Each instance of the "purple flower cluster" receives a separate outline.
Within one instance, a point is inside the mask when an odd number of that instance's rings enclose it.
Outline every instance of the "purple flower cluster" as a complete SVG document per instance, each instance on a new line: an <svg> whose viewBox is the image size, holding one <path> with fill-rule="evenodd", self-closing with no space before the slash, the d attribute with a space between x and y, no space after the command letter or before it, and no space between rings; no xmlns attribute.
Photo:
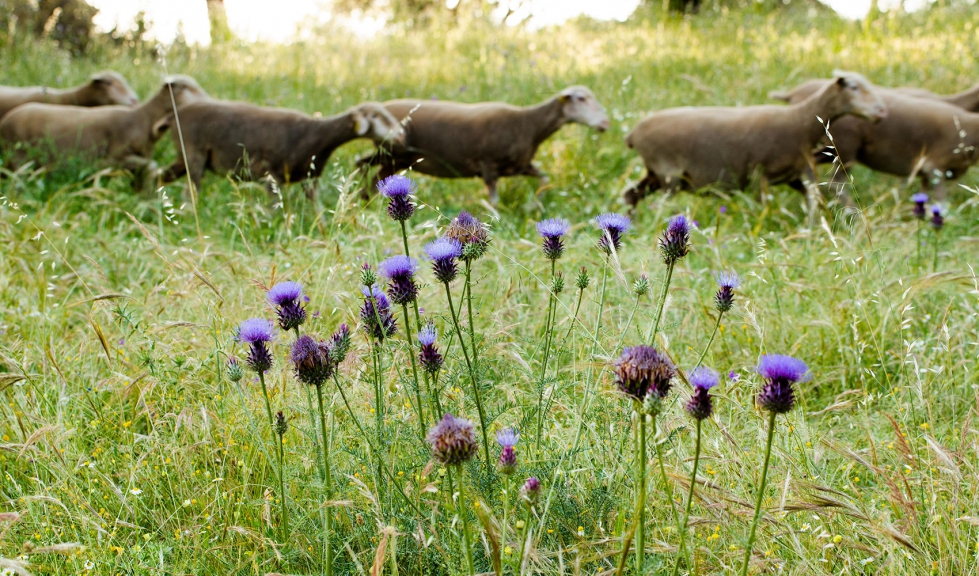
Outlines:
<svg viewBox="0 0 979 576"><path fill-rule="evenodd" d="M275 308L280 328L285 331L294 330L303 324L308 317L302 301L303 297L302 287L299 283L290 281L277 283L268 291L267 296L269 303Z"/></svg>
<svg viewBox="0 0 979 576"><path fill-rule="evenodd" d="M381 342L385 339L393 336L397 331L396 323L391 310L391 305L386 295L376 284L368 288L363 286L361 290L364 296L364 302L360 311L360 317L365 331L370 338L377 342Z"/></svg>
<svg viewBox="0 0 979 576"><path fill-rule="evenodd" d="M499 464L501 472L506 475L510 475L516 470L517 462L515 447L519 439L519 434L512 428L504 428L499 431L496 436L496 440L501 447L501 452L499 460Z"/></svg>
<svg viewBox="0 0 979 576"><path fill-rule="evenodd" d="M541 486L537 477L529 477L522 486L521 491L521 497L528 505L532 507L536 505L539 499Z"/></svg>
<svg viewBox="0 0 979 576"><path fill-rule="evenodd" d="M615 213L605 213L595 218L595 222L601 231L602 235L598 242L598 246L601 251L607 255L620 250L621 246L622 237L631 227L631 220L626 216Z"/></svg>
<svg viewBox="0 0 979 576"><path fill-rule="evenodd" d="M690 383L694 388L694 392L685 407L688 413L697 420L702 420L710 417L713 411L712 400L708 391L719 383L719 378L717 372L711 369L703 367L697 367L691 371L688 378Z"/></svg>
<svg viewBox="0 0 979 576"><path fill-rule="evenodd" d="M672 265L687 255L689 251L690 233L690 225L686 217L681 214L671 219L666 230L660 240L659 243L664 262L668 265Z"/></svg>
<svg viewBox="0 0 979 576"><path fill-rule="evenodd" d="M248 345L249 351L246 360L247 365L255 372L264 374L272 367L273 358L268 346L274 336L274 328L270 322L261 318L252 318L243 322L238 329L237 339Z"/></svg>
<svg viewBox="0 0 979 576"><path fill-rule="evenodd" d="M379 182L377 186L379 192L389 200L387 211L389 217L398 222L403 222L411 218L415 210L415 207L411 200L415 192L415 185L408 177L401 175L392 175Z"/></svg>
<svg viewBox="0 0 979 576"><path fill-rule="evenodd" d="M389 280L388 293L393 303L397 305L405 305L415 301L418 293L418 286L414 279L414 275L417 270L417 261L404 255L397 255L382 262L379 267L382 275Z"/></svg>
<svg viewBox="0 0 979 576"><path fill-rule="evenodd" d="M433 271L437 279L442 283L447 284L453 281L456 277L458 273L458 260L463 254L462 244L457 240L445 237L441 237L428 244L425 248L427 255L432 261Z"/></svg>
<svg viewBox="0 0 979 576"><path fill-rule="evenodd" d="M537 223L536 228L538 233L542 238L542 249L546 257L552 261L561 258L564 250L563 239L570 229L570 224L568 220L564 219L552 219L554 218L541 221Z"/></svg>
<svg viewBox="0 0 979 576"><path fill-rule="evenodd" d="M437 332L433 323L429 322L419 331L418 338L421 348L419 354L419 361L424 371L433 376L441 369L444 359L436 346Z"/></svg>
<svg viewBox="0 0 979 576"><path fill-rule="evenodd" d="M430 431L426 439L432 449L435 460L444 465L461 465L473 457L479 449L473 425L470 421L463 418L457 418L448 412Z"/></svg>
<svg viewBox="0 0 979 576"><path fill-rule="evenodd" d="M807 381L811 376L805 363L794 357L783 355L763 355L760 360L757 367L757 371L765 381L761 391L758 396L758 404L762 409L778 414L786 413L794 407L794 392L793 387L795 383Z"/></svg>
<svg viewBox="0 0 979 576"><path fill-rule="evenodd" d="M614 364L616 384L623 393L637 402L643 402L649 395L661 401L667 396L672 386L671 382L676 373L676 369L670 359L651 346L645 345L624 348L621 356Z"/></svg>
<svg viewBox="0 0 979 576"><path fill-rule="evenodd" d="M327 342L317 342L311 337L307 335L301 335L293 344L290 357L296 377L302 384L320 387L333 375L334 364L330 357L330 350Z"/></svg>
<svg viewBox="0 0 979 576"><path fill-rule="evenodd" d="M913 212L914 216L920 220L924 219L926 215L926 209L925 205L929 199L928 193L920 192L912 195L911 199L914 204Z"/></svg>
<svg viewBox="0 0 979 576"><path fill-rule="evenodd" d="M741 278L734 272L723 271L717 274L716 279L719 288L715 296L715 307L719 312L724 313L728 311L733 307L734 299L734 295L733 291L741 285Z"/></svg>

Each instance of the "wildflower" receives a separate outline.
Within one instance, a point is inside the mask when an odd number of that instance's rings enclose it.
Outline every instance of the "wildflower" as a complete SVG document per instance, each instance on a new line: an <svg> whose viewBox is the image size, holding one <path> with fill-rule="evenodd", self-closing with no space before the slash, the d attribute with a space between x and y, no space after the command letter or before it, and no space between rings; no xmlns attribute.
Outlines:
<svg viewBox="0 0 979 576"><path fill-rule="evenodd" d="M444 361L443 357L435 345L437 338L437 331L433 323L430 321L419 331L418 338L421 345L421 349L419 353L419 362L424 370L432 376L440 370Z"/></svg>
<svg viewBox="0 0 979 576"><path fill-rule="evenodd" d="M716 275L716 280L719 288L715 296L715 307L719 312L724 313L728 311L733 307L734 297L733 291L741 285L741 279L735 272L722 271Z"/></svg>
<svg viewBox="0 0 979 576"><path fill-rule="evenodd" d="M342 363L345 359L351 347L352 339L350 330L346 323L343 323L331 337L326 345L328 352L330 361L336 366Z"/></svg>
<svg viewBox="0 0 979 576"><path fill-rule="evenodd" d="M362 286L366 287L370 287L374 285L377 281L377 277L376 273L373 269L368 263L364 263L361 270L361 282Z"/></svg>
<svg viewBox="0 0 979 576"><path fill-rule="evenodd" d="M501 472L506 475L512 474L516 469L517 462L514 448L519 439L519 434L512 428L504 428L497 433L496 438L502 449L499 461Z"/></svg>
<svg viewBox="0 0 979 576"><path fill-rule="evenodd" d="M554 295L558 295L562 293L564 289L565 285L562 271L557 271L552 279L551 286L551 290Z"/></svg>
<svg viewBox="0 0 979 576"><path fill-rule="evenodd" d="M466 261L476 260L484 255L490 241L488 227L482 222L466 211L461 211L445 231L445 237L458 241L462 248L461 258Z"/></svg>
<svg viewBox="0 0 979 576"><path fill-rule="evenodd" d="M242 323L238 330L238 340L249 345L249 351L246 361L249 367L256 372L263 373L271 368L273 360L268 344L273 339L274 329L270 322L261 318L252 318Z"/></svg>
<svg viewBox="0 0 979 576"><path fill-rule="evenodd" d="M243 377L243 370L239 361L235 356L230 356L227 363L228 379L235 383L239 382Z"/></svg>
<svg viewBox="0 0 979 576"><path fill-rule="evenodd" d="M590 282L590 278L585 267L582 266L579 271L576 277L575 282L576 287L580 290L585 290L589 286Z"/></svg>
<svg viewBox="0 0 979 576"><path fill-rule="evenodd" d="M323 343L318 343L311 337L306 334L297 338L292 347L290 357L296 377L302 383L313 386L320 386L328 380L332 375L334 365L330 360L328 347Z"/></svg>
<svg viewBox="0 0 979 576"><path fill-rule="evenodd" d="M401 175L393 175L384 179L377 184L378 191L388 199L387 213L391 219L402 223L412 217L416 207L412 204L411 199L415 192L415 185L408 177Z"/></svg>
<svg viewBox="0 0 979 576"><path fill-rule="evenodd" d="M710 417L713 409L711 396L709 394L709 390L718 384L719 380L717 372L711 369L703 367L697 367L689 373L689 382L694 388L694 392L685 407L688 413L697 420L702 420Z"/></svg>
<svg viewBox="0 0 979 576"><path fill-rule="evenodd" d="M391 311L390 302L382 290L376 284L368 288L364 286L361 290L365 298L360 313L360 318L364 325L365 332L373 339L379 342L394 335L397 331L396 323Z"/></svg>
<svg viewBox="0 0 979 576"><path fill-rule="evenodd" d="M382 262L379 267L383 276L389 280L388 293L393 303L397 305L409 304L417 298L418 288L413 276L417 270L417 260L403 255L397 255Z"/></svg>
<svg viewBox="0 0 979 576"><path fill-rule="evenodd" d="M597 216L594 221L601 230L602 235L598 243L599 249L607 255L610 255L613 251L617 252L621 247L621 238L631 227L631 220L626 216L615 213L607 213Z"/></svg>
<svg viewBox="0 0 979 576"><path fill-rule="evenodd" d="M733 370L731 370L728 374L728 379L733 382L736 382L740 380L740 376L737 371Z"/></svg>
<svg viewBox="0 0 979 576"><path fill-rule="evenodd" d="M275 284L268 292L267 297L269 302L276 310L279 325L282 330L287 331L295 329L302 325L307 320L307 313L301 302L303 295L301 284L295 282L283 282Z"/></svg>
<svg viewBox="0 0 979 576"><path fill-rule="evenodd" d="M540 492L540 481L535 477L529 477L522 486L521 491L521 495L523 499L528 505L532 507L536 505L538 501Z"/></svg>
<svg viewBox="0 0 979 576"><path fill-rule="evenodd" d="M275 431L280 437L285 435L288 429L288 425L282 411L278 411L276 416L275 425Z"/></svg>
<svg viewBox="0 0 979 576"><path fill-rule="evenodd" d="M689 251L689 247L690 225L685 216L681 214L671 219L664 234L660 239L659 244L664 260L667 265L672 265L687 255Z"/></svg>
<svg viewBox="0 0 979 576"><path fill-rule="evenodd" d="M763 409L778 414L785 413L791 410L794 404L793 383L807 381L811 376L805 363L800 360L790 356L780 355L763 355L760 360L756 370L766 382L758 396L758 404Z"/></svg>
<svg viewBox="0 0 979 576"><path fill-rule="evenodd" d="M442 237L428 244L425 249L427 254L433 263L433 270L437 279L441 282L447 284L454 280L458 273L458 267L457 260L462 254L462 244L457 240L445 237Z"/></svg>
<svg viewBox="0 0 979 576"><path fill-rule="evenodd" d="M431 430L428 435L427 440L431 447L436 460L443 465L461 465L473 457L478 450L478 446L473 425L469 420L454 417L451 413L447 413Z"/></svg>
<svg viewBox="0 0 979 576"><path fill-rule="evenodd" d="M639 345L632 347L627 347L614 365L616 384L622 392L637 402L643 402L648 396L660 401L667 396L671 388L671 381L675 374L675 368L669 358L652 347L647 345Z"/></svg>
<svg viewBox="0 0 979 576"><path fill-rule="evenodd" d="M536 226L537 231L543 240L542 248L545 255L549 260L556 260L562 257L564 251L563 238L568 232L570 228L570 223L565 219L555 219L551 218L538 222Z"/></svg>
<svg viewBox="0 0 979 576"><path fill-rule="evenodd" d="M647 294L649 290L649 281L648 276L643 272L640 277L635 281L633 288L634 293L637 298L641 297Z"/></svg>
<svg viewBox="0 0 979 576"><path fill-rule="evenodd" d="M912 195L911 199L914 204L913 212L914 216L920 220L924 219L926 215L926 210L925 205L929 199L928 193L920 192Z"/></svg>
<svg viewBox="0 0 979 576"><path fill-rule="evenodd" d="M931 224L933 228L936 232L941 230L944 224L944 219L942 215L941 208L940 204L933 204L931 208L932 216L931 220Z"/></svg>

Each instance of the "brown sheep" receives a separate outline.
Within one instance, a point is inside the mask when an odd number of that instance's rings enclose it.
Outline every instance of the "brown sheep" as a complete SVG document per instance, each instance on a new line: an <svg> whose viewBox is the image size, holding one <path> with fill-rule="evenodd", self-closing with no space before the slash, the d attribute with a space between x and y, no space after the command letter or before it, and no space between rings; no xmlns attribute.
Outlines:
<svg viewBox="0 0 979 576"><path fill-rule="evenodd" d="M875 86L875 90L880 94L884 95L889 93L941 101L972 112L979 112L979 84L968 89L951 95L939 95L923 88L911 87L887 88ZM803 100L830 81L826 79L814 79L806 82L787 92L779 91L773 91L768 94L770 98L790 103L794 103Z"/></svg>
<svg viewBox="0 0 979 576"><path fill-rule="evenodd" d="M835 79L809 98L792 106L704 107L677 108L656 112L641 121L626 138L627 145L639 152L649 173L644 179L624 192L623 200L633 208L651 191L664 187L671 191L682 188L697 189L714 184L744 189L757 169L767 184L789 183L801 189L800 179L804 176L812 180L812 153L825 137L824 122L849 114L877 120L888 115L884 104L866 80L858 73L840 72Z"/></svg>
<svg viewBox="0 0 979 576"><path fill-rule="evenodd" d="M172 181L188 173L195 187L199 188L205 169L221 173L233 172L241 178L256 179L268 175L280 182L288 183L318 177L335 149L354 138L366 137L379 144L386 141L401 143L405 130L381 104L369 102L355 106L340 114L324 118L316 118L295 110L259 107L245 102L201 101L177 109L180 130L171 131L179 159L164 172L164 181Z"/></svg>
<svg viewBox="0 0 979 576"><path fill-rule="evenodd" d="M462 178L479 177L485 182L492 204L498 201L497 184L499 177L520 176L545 177L532 162L539 145L565 124L575 122L604 131L610 126L608 117L592 92L584 86L572 86L540 104L528 107L520 107L498 102L467 104L453 102L403 99L385 102L384 106L407 127L404 144L381 146L375 153L360 160L360 165L380 165L375 182L397 172L410 168L417 172L443 178Z"/></svg>
<svg viewBox="0 0 979 576"><path fill-rule="evenodd" d="M47 153L55 159L72 156L78 156L99 161L102 165L122 167L137 171L154 168L152 157L155 143L166 128L159 122L172 112L174 101L179 105L207 96L198 83L188 76L174 76L165 80L163 86L153 97L136 107L108 106L93 108L37 103L31 103L20 106L0 120L0 142L13 153L8 160L12 165L20 164L28 158L30 148L37 148L42 154Z"/></svg>
<svg viewBox="0 0 979 576"><path fill-rule="evenodd" d="M90 107L113 105L134 106L139 103L138 96L120 74L110 71L105 71L93 75L85 84L69 89L53 89L41 86L35 87L16 87L0 86L0 118L19 105L33 102Z"/></svg>

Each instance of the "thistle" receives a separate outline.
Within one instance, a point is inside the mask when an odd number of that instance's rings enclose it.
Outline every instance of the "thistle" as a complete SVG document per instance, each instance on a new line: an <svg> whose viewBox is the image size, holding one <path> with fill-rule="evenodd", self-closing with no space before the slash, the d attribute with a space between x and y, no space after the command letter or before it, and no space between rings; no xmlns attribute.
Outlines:
<svg viewBox="0 0 979 576"><path fill-rule="evenodd" d="M575 280L575 286L578 290L578 294L574 311L571 322L565 337L567 339L573 329L575 324L578 320L578 314L582 302L584 290L587 289L590 284L590 278L586 268L582 265L577 274Z"/></svg>
<svg viewBox="0 0 979 576"><path fill-rule="evenodd" d="M520 551L517 560L517 566L514 573L519 574L524 573L520 566L523 562L526 542L529 538L528 534L534 508L538 503L540 497L541 485L537 477L528 477L520 489L520 499L525 505L525 517L524 524L520 540Z"/></svg>
<svg viewBox="0 0 979 576"><path fill-rule="evenodd" d="M261 318L252 318L242 323L238 329L237 339L249 346L248 355L246 359L246 363L250 369L261 375L268 371L272 366L273 358L268 347L274 336L274 328L270 322Z"/></svg>
<svg viewBox="0 0 979 576"><path fill-rule="evenodd" d="M696 366L701 365L717 334L724 314L732 309L734 302L734 290L740 286L741 280L739 276L734 272L722 271L716 275L716 280L719 287L714 298L714 305L718 312L718 316L712 332L707 344L698 359Z"/></svg>
<svg viewBox="0 0 979 576"><path fill-rule="evenodd" d="M447 284L453 281L458 275L458 265L457 261L462 254L462 246L459 241L445 237L441 237L428 244L425 249L428 256L432 261L433 271L437 279L443 284Z"/></svg>
<svg viewBox="0 0 979 576"><path fill-rule="evenodd" d="M363 329L370 339L378 343L383 342L384 339L392 337L397 331L396 322L391 311L389 299L375 283L369 289L363 286L361 290L365 298L360 313L360 317L363 324Z"/></svg>
<svg viewBox="0 0 979 576"><path fill-rule="evenodd" d="M468 572L471 576L475 573L473 562L473 557L470 547L469 529L466 505L464 469L462 465L473 457L478 451L478 446L472 422L462 418L457 418L448 412L440 422L433 427L428 435L427 440L431 447L434 457L439 463L453 468L458 477L459 485L459 500L460 508L457 513L461 517L463 524L463 550L466 557Z"/></svg>
<svg viewBox="0 0 979 576"><path fill-rule="evenodd" d="M677 215L670 220L666 230L660 239L659 244L663 259L667 266L667 272L654 322L648 331L646 337L647 342L652 343L655 338L661 319L673 273L675 264L689 253L690 225L684 215Z"/></svg>
<svg viewBox="0 0 979 576"><path fill-rule="evenodd" d="M415 192L415 185L408 177L401 175L392 175L379 182L377 186L378 191L389 200L387 208L387 212L392 221L403 222L411 218L415 211L415 207L411 200Z"/></svg>
<svg viewBox="0 0 979 576"><path fill-rule="evenodd" d="M415 301L418 293L418 287L413 275L417 272L417 260L399 254L382 262L379 267L382 275L389 280L387 290L392 302L397 305L405 305Z"/></svg>
<svg viewBox="0 0 979 576"><path fill-rule="evenodd" d="M329 352L329 356L330 360L335 367L340 365L345 359L352 345L352 336L349 327L344 322L331 337L326 346Z"/></svg>
<svg viewBox="0 0 979 576"><path fill-rule="evenodd" d="M275 431L278 436L283 437L287 432L288 428L288 424L284 416L282 411L278 411L276 415L275 424Z"/></svg>
<svg viewBox="0 0 979 576"><path fill-rule="evenodd" d="M933 271L937 270L939 242L939 233L942 229L944 225L944 218L939 204L933 204L931 208L932 215L930 223L934 231L934 246Z"/></svg>
<svg viewBox="0 0 979 576"><path fill-rule="evenodd" d="M227 362L227 371L228 377L231 382L238 383L243 377L243 370L239 361L235 356L230 356Z"/></svg>
<svg viewBox="0 0 979 576"><path fill-rule="evenodd" d="M911 196L911 199L914 204L913 213L917 219L922 220L926 217L926 206L925 206L929 199L929 195L923 192L919 192Z"/></svg>
<svg viewBox="0 0 979 576"><path fill-rule="evenodd" d="M521 496L525 503L530 507L536 506L539 499L541 485L537 477L529 477L522 486L521 491Z"/></svg>
<svg viewBox="0 0 979 576"><path fill-rule="evenodd" d="M451 222L445 232L445 237L459 242L462 248L461 258L466 262L478 259L483 256L488 248L490 240L488 227L482 222L467 211L462 211Z"/></svg>
<svg viewBox="0 0 979 576"><path fill-rule="evenodd" d="M597 216L594 221L603 234L598 243L599 249L607 256L620 250L623 235L631 228L631 220L626 216L615 213L607 213Z"/></svg>
<svg viewBox="0 0 979 576"><path fill-rule="evenodd" d="M504 428L497 432L496 439L501 448L501 453L499 459L499 467L501 472L508 476L515 472L517 464L515 446L518 442L519 438L519 434L512 428Z"/></svg>
<svg viewBox="0 0 979 576"><path fill-rule="evenodd" d="M438 373L444 363L444 359L441 353L437 350L436 344L438 333L433 323L429 321L418 334L418 338L421 348L419 355L419 361L422 367L429 375L434 376Z"/></svg>
<svg viewBox="0 0 979 576"><path fill-rule="evenodd" d="M794 405L794 396L793 385L797 383L807 381L811 376L805 363L791 356L779 355L763 355L758 363L757 371L764 381L762 389L758 396L758 406L769 413L766 446L760 485L757 491L754 515L745 549L745 554L740 576L746 576L750 560L757 527L761 514L761 507L767 482L767 477L775 426L776 416L790 411Z"/></svg>
<svg viewBox="0 0 979 576"><path fill-rule="evenodd" d="M542 249L546 258L553 261L562 257L564 251L563 238L570 229L570 224L568 220L557 218L542 220L536 224L536 229L538 233L542 238Z"/></svg>
<svg viewBox="0 0 979 576"><path fill-rule="evenodd" d="M636 297L640 298L648 293L650 287L649 282L648 276L643 272L638 279L634 283L633 288L633 292Z"/></svg>
<svg viewBox="0 0 979 576"><path fill-rule="evenodd" d="M377 281L377 275L376 273L369 263L363 263L361 270L361 285L364 287L372 287Z"/></svg>
<svg viewBox="0 0 979 576"><path fill-rule="evenodd" d="M301 285L295 282L281 282L272 287L267 294L268 301L275 308L279 326L283 331L297 330L307 320L307 313L302 303L303 293Z"/></svg>

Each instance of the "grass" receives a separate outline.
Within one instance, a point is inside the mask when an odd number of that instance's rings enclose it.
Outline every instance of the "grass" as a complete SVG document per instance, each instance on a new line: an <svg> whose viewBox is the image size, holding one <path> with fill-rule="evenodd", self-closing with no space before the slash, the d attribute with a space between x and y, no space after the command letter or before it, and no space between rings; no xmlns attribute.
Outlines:
<svg viewBox="0 0 979 576"><path fill-rule="evenodd" d="M618 193L642 168L620 138L647 111L674 105L763 103L767 91L839 68L859 69L881 85L915 84L950 93L975 82L979 13L936 11L863 24L738 12L685 22L583 23L535 32L470 29L399 31L365 42L329 29L291 46L174 47L163 65L148 57L107 48L76 62L47 44L4 38L0 84L75 83L99 68L116 68L147 96L164 71L192 74L213 95L330 113L361 101L409 95L533 104L572 82L591 86L614 120L607 135L568 126L541 148L537 159L553 180L510 179L502 184L498 216L486 207L481 182L420 179L419 210L408 226L414 256L463 208L493 223L492 249L472 269L479 380L492 431L508 425L522 429L517 477L505 484L474 458L464 473L476 572L493 570L487 550L499 546L512 573L524 526L533 530L527 565L539 574L609 574L633 517L633 406L615 391L608 363L643 336L658 310L656 296L634 297L631 284L645 271L657 296L665 275L656 244L668 217L682 212L698 222L691 254L675 268L658 340L682 369L694 367L715 326L713 270L734 269L745 278L734 310L726 314L703 364L738 376L715 389L716 416L704 423L700 477L690 521L691 574L729 573L740 569L760 472L767 420L752 402L760 382L752 369L761 353L789 353L807 361L815 378L799 388L798 408L778 420L752 572L823 574L965 574L979 570L979 395L976 391L979 283L974 273L976 178L970 173L952 193L935 271L931 267L932 232L926 228L920 268L907 183L858 168L852 174L861 211L846 216L832 204L812 206L791 189L654 196L643 204L601 291L602 261L589 218L615 207ZM285 336L273 347L277 363L268 377L273 407L289 417L285 453L291 537L283 543L277 537L276 455L259 387L248 374L239 388L227 379L225 360L244 353L233 329L248 316L270 316L263 289L282 278L302 281L316 315L302 330L325 338L342 322L358 325L360 266L401 252L401 232L377 200L361 203L352 159L368 146L356 142L334 154L312 203L294 186L270 203L261 187L211 175L205 181L196 209L180 204L181 184L154 195L133 194L126 176L75 164L51 173L20 171L0 182L0 557L28 562L31 573L152 574L314 574L323 572L322 514L333 514L336 574L368 574L373 566L409 574L460 573L466 564L446 474L418 438L406 344L397 336L386 346L382 377L386 396L385 464L412 504L375 476L376 459L332 387L325 389L336 491L326 503L314 443L319 433L309 397L287 368ZM575 224L559 269L567 282L557 301L541 456L533 443L550 274L532 226L537 219L561 216ZM445 409L476 420L469 374L452 333L443 287L425 269L419 303L438 326L448 360L439 380ZM682 410L687 388L681 383L656 424L672 493L687 494L696 427ZM658 472L649 478L646 571L669 573L680 541ZM371 431L374 381L368 344L359 330L339 377L358 419ZM514 491L531 474L543 480L542 502L528 518ZM592 275L575 325L575 275L581 265ZM508 541L493 545L499 525L506 509ZM159 161L173 159L173 146L163 143ZM465 327L458 280L452 290Z"/></svg>

